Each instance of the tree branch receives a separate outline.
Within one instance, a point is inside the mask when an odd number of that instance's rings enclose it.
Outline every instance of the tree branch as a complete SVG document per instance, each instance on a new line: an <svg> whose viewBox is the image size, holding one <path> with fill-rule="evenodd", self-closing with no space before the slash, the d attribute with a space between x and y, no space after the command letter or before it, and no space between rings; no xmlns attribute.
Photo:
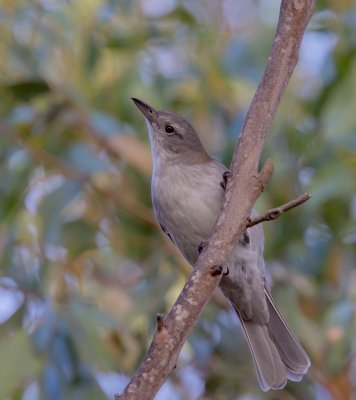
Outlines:
<svg viewBox="0 0 356 400"><path fill-rule="evenodd" d="M231 166L232 176L228 179L223 207L217 222L214 227L207 246L203 249L189 278L171 311L156 331L149 349L140 366L122 394L115 396L115 400L152 399L175 365L181 349L188 335L221 279L223 269L238 239L246 229L246 223L255 202L268 182L273 171L272 161L268 161L260 174L257 169L266 134L270 128L273 117L298 59L300 45L305 29L314 9L315 0L282 0L277 30L264 74L246 117L243 129L235 150Z"/></svg>
<svg viewBox="0 0 356 400"><path fill-rule="evenodd" d="M265 213L253 218L248 218L247 222L246 227L249 228L262 222L274 220L278 218L281 214L290 210L308 201L311 197L309 193L305 193L301 195L294 199L276 208L271 209L266 212Z"/></svg>

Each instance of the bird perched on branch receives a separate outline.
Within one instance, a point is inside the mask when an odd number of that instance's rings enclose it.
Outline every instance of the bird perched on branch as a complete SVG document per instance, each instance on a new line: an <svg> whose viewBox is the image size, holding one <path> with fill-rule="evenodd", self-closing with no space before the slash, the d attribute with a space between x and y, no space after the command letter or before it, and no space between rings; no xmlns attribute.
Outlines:
<svg viewBox="0 0 356 400"><path fill-rule="evenodd" d="M153 169L151 187L154 211L160 225L190 264L194 266L202 245L208 238L221 210L224 194L224 181L229 173L226 167L210 157L203 147L196 131L181 115L167 111L158 111L141 100L133 98L135 104L145 117L152 150ZM225 268L225 273L220 282L220 288L237 313L247 340L251 352L260 386L263 391L283 388L289 379L293 381L300 381L310 366L310 360L298 340L287 326L277 308L265 283L264 236L261 224L248 228L236 245Z"/></svg>

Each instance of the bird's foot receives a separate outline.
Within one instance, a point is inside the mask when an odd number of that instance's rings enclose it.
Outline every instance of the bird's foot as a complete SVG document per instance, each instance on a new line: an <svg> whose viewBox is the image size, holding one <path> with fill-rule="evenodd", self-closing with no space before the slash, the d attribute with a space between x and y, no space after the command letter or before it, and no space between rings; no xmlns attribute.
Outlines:
<svg viewBox="0 0 356 400"><path fill-rule="evenodd" d="M224 179L220 182L220 186L225 190L226 190L226 187L229 179L232 175L233 174L229 171L225 171L222 175L222 179Z"/></svg>
<svg viewBox="0 0 356 400"><path fill-rule="evenodd" d="M213 277L221 275L223 271L223 267L220 265L214 265L210 267L210 273L212 277L213 275Z"/></svg>
<svg viewBox="0 0 356 400"><path fill-rule="evenodd" d="M208 241L201 241L198 246L197 251L198 249L198 254L202 254L201 253L206 246L208 245Z"/></svg>
<svg viewBox="0 0 356 400"><path fill-rule="evenodd" d="M215 265L210 268L210 273L212 276L216 276L220 275L227 276L229 273L229 269L230 268L226 267L226 271L224 271L224 268L220 265Z"/></svg>

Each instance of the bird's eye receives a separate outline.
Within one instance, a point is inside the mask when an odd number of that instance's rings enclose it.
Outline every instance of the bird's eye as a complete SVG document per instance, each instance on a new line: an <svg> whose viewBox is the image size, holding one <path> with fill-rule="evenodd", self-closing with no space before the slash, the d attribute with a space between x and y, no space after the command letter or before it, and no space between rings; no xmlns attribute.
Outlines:
<svg viewBox="0 0 356 400"><path fill-rule="evenodd" d="M170 134L174 132L174 130L173 126L169 125L166 125L165 130L165 132Z"/></svg>

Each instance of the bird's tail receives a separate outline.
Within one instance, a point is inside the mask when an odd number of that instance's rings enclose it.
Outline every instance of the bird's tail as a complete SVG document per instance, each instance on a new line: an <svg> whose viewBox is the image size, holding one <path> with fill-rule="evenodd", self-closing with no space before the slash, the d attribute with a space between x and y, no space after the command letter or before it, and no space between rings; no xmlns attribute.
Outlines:
<svg viewBox="0 0 356 400"><path fill-rule="evenodd" d="M286 384L288 379L295 381L300 381L307 371L310 365L310 360L300 343L287 326L285 322L277 309L269 292L265 290L267 303L270 316L268 323L266 325L262 325L255 322L243 320L237 311L252 355L259 383L263 391L267 391L270 389L282 389Z"/></svg>

